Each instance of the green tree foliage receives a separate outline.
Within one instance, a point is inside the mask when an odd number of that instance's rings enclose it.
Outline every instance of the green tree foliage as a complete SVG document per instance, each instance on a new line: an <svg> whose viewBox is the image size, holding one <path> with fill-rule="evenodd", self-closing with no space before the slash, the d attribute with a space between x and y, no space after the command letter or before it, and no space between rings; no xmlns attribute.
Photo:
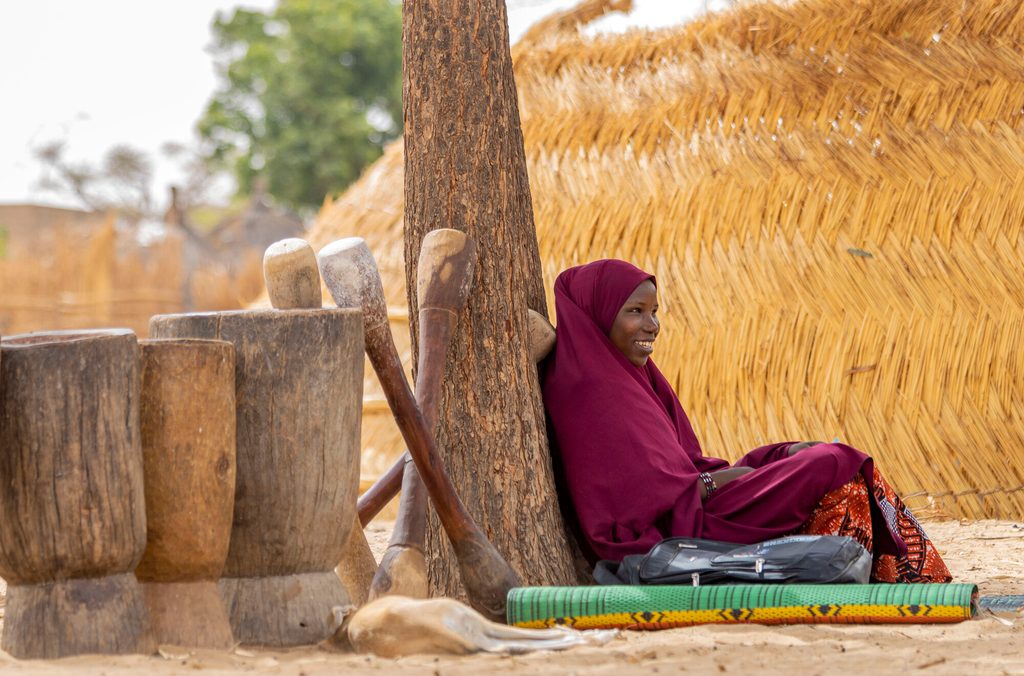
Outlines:
<svg viewBox="0 0 1024 676"><path fill-rule="evenodd" d="M242 191L249 193L257 176L265 177L268 191L279 200L296 208L320 206L326 194L338 191L357 178L361 170L381 154L384 143L398 135L401 124L401 11L397 0L281 0L274 11L265 12L237 9L230 16L219 14L214 21L214 54L223 80L198 124L199 134L207 145L206 156L214 165L233 170Z"/></svg>

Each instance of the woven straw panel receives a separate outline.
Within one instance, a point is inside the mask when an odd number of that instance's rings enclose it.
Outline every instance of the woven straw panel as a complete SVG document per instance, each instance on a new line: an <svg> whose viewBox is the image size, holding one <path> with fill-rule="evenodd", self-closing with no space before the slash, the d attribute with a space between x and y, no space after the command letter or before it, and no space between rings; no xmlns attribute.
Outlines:
<svg viewBox="0 0 1024 676"><path fill-rule="evenodd" d="M623 257L657 274L664 317L654 358L676 388L708 453L733 459L763 442L789 439L840 439L872 454L911 507L957 516L1019 518L1024 514L1024 281L1020 263L1024 242L1024 60L1024 5L956 0L848 2L823 1L748 5L676 29L589 38L571 30L533 38L513 50L535 214L547 286L564 267L603 257ZM365 236L380 258L390 303L405 307L401 244L401 148L396 143L367 176L322 212L313 237L321 243L350 233ZM386 413L364 417L364 433L388 459L402 449ZM408 341L407 327L399 322L394 331Z"/></svg>

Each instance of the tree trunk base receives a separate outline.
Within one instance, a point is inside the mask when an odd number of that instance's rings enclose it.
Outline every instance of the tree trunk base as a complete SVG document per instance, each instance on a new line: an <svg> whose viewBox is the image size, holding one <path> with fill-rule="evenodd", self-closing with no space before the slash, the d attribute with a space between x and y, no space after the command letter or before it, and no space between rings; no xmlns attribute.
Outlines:
<svg viewBox="0 0 1024 676"><path fill-rule="evenodd" d="M151 632L157 644L168 644L186 647L218 649L231 649L235 642L226 610L215 581L196 581L192 582L142 582L141 586L149 616Z"/></svg>
<svg viewBox="0 0 1024 676"><path fill-rule="evenodd" d="M222 578L219 583L220 593L227 609L235 639L243 644L280 647L315 644L331 636L337 628L332 607L350 605L350 599L337 574L333 571L278 576L243 578Z"/></svg>
<svg viewBox="0 0 1024 676"><path fill-rule="evenodd" d="M139 584L132 573L123 573L104 577L67 580L31 585L12 585L8 587L2 639L2 648L16 659L50 659L83 654L150 654L155 652L156 644L148 630L146 610Z"/></svg>

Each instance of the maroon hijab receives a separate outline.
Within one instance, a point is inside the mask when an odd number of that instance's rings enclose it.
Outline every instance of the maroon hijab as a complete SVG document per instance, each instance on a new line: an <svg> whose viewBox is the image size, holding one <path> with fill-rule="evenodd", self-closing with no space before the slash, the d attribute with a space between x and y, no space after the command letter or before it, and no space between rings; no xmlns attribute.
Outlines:
<svg viewBox="0 0 1024 676"><path fill-rule="evenodd" d="M607 337L620 308L641 282L655 277L624 261L602 260L563 271L555 282L557 340L545 372L544 400L570 496L582 529L593 552L601 558L614 559L648 549L669 534L701 535L703 510L699 494L698 473L728 466L726 461L702 456L700 445L674 391L650 358L642 368L632 365Z"/></svg>

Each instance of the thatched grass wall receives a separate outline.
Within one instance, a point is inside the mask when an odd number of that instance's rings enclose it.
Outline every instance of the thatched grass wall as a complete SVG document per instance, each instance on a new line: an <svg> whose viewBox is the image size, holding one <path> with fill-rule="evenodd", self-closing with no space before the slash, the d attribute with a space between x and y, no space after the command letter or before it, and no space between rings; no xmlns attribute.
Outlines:
<svg viewBox="0 0 1024 676"><path fill-rule="evenodd" d="M751 4L671 30L589 38L571 30L531 38L514 56L537 228L548 288L561 268L600 257L625 257L658 275L664 318L655 358L678 392L708 453L734 458L767 440L840 438L874 455L911 505L969 518L1024 516L1024 168L1024 5L993 0L814 0L785 5ZM401 246L401 149L398 143L354 187L324 209L313 231L316 243L360 233L382 259L391 304L405 307ZM375 457L396 454L402 447L385 414L365 417L366 442Z"/></svg>
<svg viewBox="0 0 1024 676"><path fill-rule="evenodd" d="M254 250L237 252L235 270L208 260L193 270L190 278L186 265L188 241L179 231L168 230L160 237L142 245L134 232L118 230L113 213L91 228L57 220L39 227L35 232L18 232L8 253L0 258L0 332L6 335L32 331L126 326L145 338L151 315L198 309L209 310L240 308L258 294L263 285L261 253Z"/></svg>

